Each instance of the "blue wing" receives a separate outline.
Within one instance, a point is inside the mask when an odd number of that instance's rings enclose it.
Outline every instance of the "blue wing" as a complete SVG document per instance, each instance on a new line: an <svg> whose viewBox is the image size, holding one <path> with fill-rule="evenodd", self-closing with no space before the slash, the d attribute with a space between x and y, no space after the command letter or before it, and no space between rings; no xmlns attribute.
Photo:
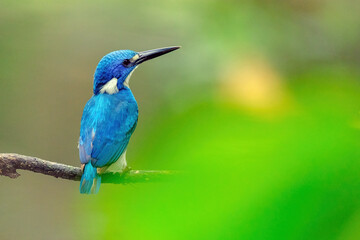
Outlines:
<svg viewBox="0 0 360 240"><path fill-rule="evenodd" d="M138 116L138 109L137 104L130 90L129 89L125 89L114 95L102 94L96 95L91 98L85 106L81 122L79 145L80 161L84 164L90 161L94 167L103 167L114 163L121 155L125 151L131 136L136 127Z"/></svg>

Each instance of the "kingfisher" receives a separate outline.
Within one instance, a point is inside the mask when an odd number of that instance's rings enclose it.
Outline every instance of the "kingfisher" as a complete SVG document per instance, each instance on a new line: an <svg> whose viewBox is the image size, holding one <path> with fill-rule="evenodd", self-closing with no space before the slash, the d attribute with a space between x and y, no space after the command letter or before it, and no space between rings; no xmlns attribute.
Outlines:
<svg viewBox="0 0 360 240"><path fill-rule="evenodd" d="M123 171L127 168L126 157L126 151L130 138L136 127L138 119L138 106L134 96L131 91L129 85L129 81L132 74L138 65L146 61L173 51L180 47L175 46L139 52L129 50L120 50L112 52L104 56L98 64L94 74L93 91L93 96L89 99L84 108L81 120L80 135L78 144L80 160L83 172L80 184L80 193L85 194L96 194L99 190L101 182L101 178L100 174L106 171Z"/></svg>

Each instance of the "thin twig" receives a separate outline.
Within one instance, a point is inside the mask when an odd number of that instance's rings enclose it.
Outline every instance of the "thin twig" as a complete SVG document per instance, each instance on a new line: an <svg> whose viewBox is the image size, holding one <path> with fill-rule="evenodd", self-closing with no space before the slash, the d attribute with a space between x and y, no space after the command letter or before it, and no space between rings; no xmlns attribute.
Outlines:
<svg viewBox="0 0 360 240"><path fill-rule="evenodd" d="M6 176L12 178L16 178L21 175L16 171L17 169L26 170L59 178L77 181L81 180L82 172L81 168L54 162L43 160L39 158L11 153L0 153L0 175ZM101 175L101 183L107 183L124 184L128 183L151 182L165 180L173 172L162 170L163 171L147 170L131 170L124 172L106 172Z"/></svg>

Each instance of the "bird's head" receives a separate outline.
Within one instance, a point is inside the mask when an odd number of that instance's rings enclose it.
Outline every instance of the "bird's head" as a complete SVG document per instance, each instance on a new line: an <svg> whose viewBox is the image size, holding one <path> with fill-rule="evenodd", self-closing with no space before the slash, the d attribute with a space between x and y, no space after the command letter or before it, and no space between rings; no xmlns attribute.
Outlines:
<svg viewBox="0 0 360 240"><path fill-rule="evenodd" d="M138 65L146 61L157 57L175 50L180 47L166 47L168 48L163 48L145 51L141 52L137 52L130 50L121 50L112 52L103 57L100 61L96 69L94 77L94 94L104 93L111 94L117 93L121 88L129 87L129 81L131 74L135 69Z"/></svg>

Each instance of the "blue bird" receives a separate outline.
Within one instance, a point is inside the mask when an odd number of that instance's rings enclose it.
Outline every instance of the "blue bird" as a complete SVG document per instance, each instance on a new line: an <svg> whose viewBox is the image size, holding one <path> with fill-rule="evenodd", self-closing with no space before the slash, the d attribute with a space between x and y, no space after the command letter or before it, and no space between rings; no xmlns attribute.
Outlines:
<svg viewBox="0 0 360 240"><path fill-rule="evenodd" d="M137 103L129 87L129 80L132 73L138 65L146 61L178 49L180 47L169 47L139 52L128 50L121 50L112 52L103 57L100 61L94 74L93 95L87 103L83 111L81 122L79 144L79 151L80 161L82 165L83 173L80 184L80 192L85 194L98 193L101 181L100 173L107 171L122 171L127 167L126 158L126 151L130 138L136 127L138 118L138 108Z"/></svg>

